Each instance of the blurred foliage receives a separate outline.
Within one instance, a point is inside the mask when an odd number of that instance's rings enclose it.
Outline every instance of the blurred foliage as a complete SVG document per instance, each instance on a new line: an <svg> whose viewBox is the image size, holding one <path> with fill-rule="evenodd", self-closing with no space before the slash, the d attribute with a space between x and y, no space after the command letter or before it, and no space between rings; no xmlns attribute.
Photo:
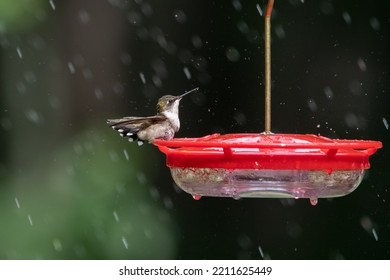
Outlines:
<svg viewBox="0 0 390 280"><path fill-rule="evenodd" d="M41 0L0 0L0 33L22 31L28 29L32 29L36 23L43 20L47 17L46 13L46 9L49 8L49 1Z"/></svg>
<svg viewBox="0 0 390 280"><path fill-rule="evenodd" d="M150 194L152 188L141 171L137 171L136 163L140 160L139 148L124 141L112 133L102 133L94 131L83 133L75 137L42 162L38 160L32 165L30 170L11 177L6 181L1 183L2 189L0 200L0 220L7 224L1 227L0 250L0 259L124 259L160 259L173 258L175 254L175 226L169 214ZM131 160L126 160L125 152ZM151 160L154 155L148 155Z"/></svg>

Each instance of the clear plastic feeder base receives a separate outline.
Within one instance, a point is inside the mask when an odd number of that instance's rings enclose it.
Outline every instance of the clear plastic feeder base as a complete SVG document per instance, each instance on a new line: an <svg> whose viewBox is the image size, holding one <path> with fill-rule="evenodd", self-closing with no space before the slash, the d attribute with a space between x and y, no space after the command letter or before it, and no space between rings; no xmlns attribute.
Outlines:
<svg viewBox="0 0 390 280"><path fill-rule="evenodd" d="M178 186L196 198L203 196L226 197L240 198L244 197L297 198L310 198L312 202L318 198L344 196L355 190L362 180L365 170L370 167L369 158L377 149L382 147L382 143L377 141L351 140L335 140L319 136L307 134L247 134L228 134L224 135L214 134L199 138L178 138L170 140L157 140L153 143L167 156L167 165L170 169L174 180Z"/></svg>
<svg viewBox="0 0 390 280"><path fill-rule="evenodd" d="M231 197L236 199L250 197L287 198L312 198L339 197L350 193L356 189L360 183L364 174L364 170L338 170L330 173L325 171L317 170L251 170L245 169L237 170L233 170L202 168L171 168L171 173L175 182L181 189L195 197L207 196L218 197Z"/></svg>

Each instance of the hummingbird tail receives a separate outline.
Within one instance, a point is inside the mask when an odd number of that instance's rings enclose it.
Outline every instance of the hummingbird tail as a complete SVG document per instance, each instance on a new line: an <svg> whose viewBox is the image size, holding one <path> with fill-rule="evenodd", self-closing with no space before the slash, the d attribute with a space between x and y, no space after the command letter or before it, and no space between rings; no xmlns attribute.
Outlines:
<svg viewBox="0 0 390 280"><path fill-rule="evenodd" d="M132 142L138 140L138 142L143 141L139 139L138 138L137 134L141 128L137 125L132 123L125 119L109 119L108 118L107 123L110 127L118 132L119 132L120 136L125 137L127 137L130 142Z"/></svg>

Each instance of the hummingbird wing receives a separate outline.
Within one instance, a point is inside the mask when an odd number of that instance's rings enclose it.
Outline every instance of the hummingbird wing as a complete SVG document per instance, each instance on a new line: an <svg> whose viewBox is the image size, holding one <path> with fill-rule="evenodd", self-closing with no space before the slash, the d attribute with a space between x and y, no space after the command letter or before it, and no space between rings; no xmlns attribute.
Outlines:
<svg viewBox="0 0 390 280"><path fill-rule="evenodd" d="M122 137L128 137L129 141L133 141L138 140L137 132L144 130L150 126L161 122L167 119L161 115L155 115L157 116L141 117L126 117L118 119L107 119L107 123L110 127L119 132ZM138 139L141 140L147 140L145 139Z"/></svg>

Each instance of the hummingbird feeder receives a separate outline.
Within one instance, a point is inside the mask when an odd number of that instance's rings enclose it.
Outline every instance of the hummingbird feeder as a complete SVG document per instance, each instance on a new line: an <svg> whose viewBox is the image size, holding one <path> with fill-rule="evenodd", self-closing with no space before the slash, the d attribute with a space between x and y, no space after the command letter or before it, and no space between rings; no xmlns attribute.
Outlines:
<svg viewBox="0 0 390 280"><path fill-rule="evenodd" d="M382 147L382 143L377 141L353 140L335 140L320 136L308 134L271 134L271 121L270 106L271 102L270 49L270 18L274 0L268 2L265 18L265 133L219 134L214 134L199 138L175 138L171 140L155 140L154 144L168 157L166 161L174 180L179 187L197 199L204 196L241 198L246 197L297 198L309 198L312 204L316 204L318 198L343 196L355 190L362 180L365 170L370 167L369 158L377 149Z"/></svg>

